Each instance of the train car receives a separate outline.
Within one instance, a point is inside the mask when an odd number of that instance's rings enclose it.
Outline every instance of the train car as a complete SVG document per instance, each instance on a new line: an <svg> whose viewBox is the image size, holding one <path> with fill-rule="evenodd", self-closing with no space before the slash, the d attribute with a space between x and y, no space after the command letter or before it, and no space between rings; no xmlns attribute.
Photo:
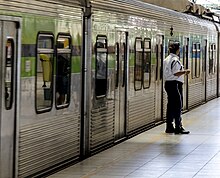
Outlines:
<svg viewBox="0 0 220 178"><path fill-rule="evenodd" d="M219 96L220 92L219 81L219 33L220 27L219 23L194 16L181 13L134 0L90 0L64 0L38 1L34 0L26 1L11 0L10 2L2 1L0 5L0 49L1 55L0 94L1 98L0 111L0 177L4 178L19 177L41 177L50 172L86 158L159 124L165 123L166 107L166 94L163 88L163 59L169 54L168 45L173 41L178 41L182 44L180 58L186 68L191 69L191 74L185 78L183 110L187 111L192 108Z"/></svg>
<svg viewBox="0 0 220 178"><path fill-rule="evenodd" d="M220 62L219 64L220 60L219 62L220 56L220 37L219 39L220 35L220 27L219 23L215 23L216 27L218 32L217 45L216 49L215 49L217 52L216 56L214 56L216 60L215 61L215 62L217 66L217 68L215 69L217 73L217 97L219 97L220 95ZM216 19L217 21L219 20L217 19ZM212 57L208 58L211 59L211 58Z"/></svg>
<svg viewBox="0 0 220 178"><path fill-rule="evenodd" d="M92 83L88 101L91 101L87 110L89 115L88 122L90 133L85 147L89 149L90 154L94 153L102 147L105 148L135 134L165 121L167 96L163 89L162 66L163 60L168 54L168 44L173 41L179 41L181 44L181 51L180 58L183 63L185 68L190 68L191 74L187 77L185 77L184 90L183 110L186 111L207 101L217 97L217 74L219 70L216 56L218 53L218 32L213 21L206 20L195 16L177 12L138 1L132 0L122 0L118 1L110 0L106 2L99 0L94 0L92 3L92 44L94 48L91 68L92 74L88 81ZM101 79L99 75L100 57L105 64L104 74Z"/></svg>
<svg viewBox="0 0 220 178"><path fill-rule="evenodd" d="M71 161L78 160L80 156L81 100L81 65L83 50L83 16L84 12L82 10L87 2L85 1L38 1L32 0L27 2L23 1L11 0L13 1L1 1L0 6L0 30L1 34L0 41L1 58L0 62L1 70L0 81L1 81L0 130L0 178L23 177L31 177L40 176L42 172L45 172L59 165L65 164Z"/></svg>

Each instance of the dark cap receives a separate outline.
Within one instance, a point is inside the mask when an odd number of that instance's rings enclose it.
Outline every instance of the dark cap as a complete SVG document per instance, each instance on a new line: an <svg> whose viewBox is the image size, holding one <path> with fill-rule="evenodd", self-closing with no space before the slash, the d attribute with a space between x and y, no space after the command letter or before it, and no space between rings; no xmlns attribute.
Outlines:
<svg viewBox="0 0 220 178"><path fill-rule="evenodd" d="M177 50L180 49L180 43L178 42L171 42L169 45L169 49L170 53L176 54Z"/></svg>

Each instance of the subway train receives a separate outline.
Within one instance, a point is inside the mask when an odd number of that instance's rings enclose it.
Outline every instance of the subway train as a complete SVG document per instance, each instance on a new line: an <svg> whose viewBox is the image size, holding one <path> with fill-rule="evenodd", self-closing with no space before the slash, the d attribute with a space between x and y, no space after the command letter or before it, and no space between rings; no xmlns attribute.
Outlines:
<svg viewBox="0 0 220 178"><path fill-rule="evenodd" d="M180 59L186 68L191 70L190 75L185 76L183 110L185 112L210 100L218 97L220 93L219 61L220 23L216 18L210 16L206 18L190 14L178 12L142 2L137 0L52 0L48 1L40 0L12 0L8 1L4 0L0 2L0 69L0 94L1 98L0 111L0 178L8 178L41 177L63 167L76 163L127 139L135 135L165 122L167 97L163 87L163 59L169 54L168 45L174 41L179 41L181 45Z"/></svg>

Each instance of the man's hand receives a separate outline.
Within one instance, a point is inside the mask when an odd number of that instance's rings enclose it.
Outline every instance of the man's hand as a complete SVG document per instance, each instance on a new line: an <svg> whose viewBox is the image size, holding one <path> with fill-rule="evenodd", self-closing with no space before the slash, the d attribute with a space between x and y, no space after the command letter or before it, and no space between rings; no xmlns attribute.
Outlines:
<svg viewBox="0 0 220 178"><path fill-rule="evenodd" d="M185 72L186 76L187 75L190 73L190 69L186 69Z"/></svg>

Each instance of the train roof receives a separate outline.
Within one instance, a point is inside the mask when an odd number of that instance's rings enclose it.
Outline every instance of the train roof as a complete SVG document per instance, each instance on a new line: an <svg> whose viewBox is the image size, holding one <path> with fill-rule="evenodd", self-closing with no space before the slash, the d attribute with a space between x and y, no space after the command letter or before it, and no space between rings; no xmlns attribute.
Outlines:
<svg viewBox="0 0 220 178"><path fill-rule="evenodd" d="M74 5L75 7L75 5L82 6L86 6L90 3L89 0L46 0L48 1L42 0L37 0L40 2L44 2L55 3L53 2L60 4L72 6Z"/></svg>
<svg viewBox="0 0 220 178"><path fill-rule="evenodd" d="M117 13L121 13L125 14L129 16L140 16L150 20L155 20L159 25L159 23L165 27L167 26L169 28L175 25L176 30L188 30L192 32L199 33L203 33L201 32L207 33L208 30L216 30L216 28L213 22L208 20L203 19L195 16L184 13L179 12L169 9L144 2L137 0L107 0L109 1L103 0L91 0L92 6L95 12L96 9L101 9L107 11L111 10L111 12Z"/></svg>

